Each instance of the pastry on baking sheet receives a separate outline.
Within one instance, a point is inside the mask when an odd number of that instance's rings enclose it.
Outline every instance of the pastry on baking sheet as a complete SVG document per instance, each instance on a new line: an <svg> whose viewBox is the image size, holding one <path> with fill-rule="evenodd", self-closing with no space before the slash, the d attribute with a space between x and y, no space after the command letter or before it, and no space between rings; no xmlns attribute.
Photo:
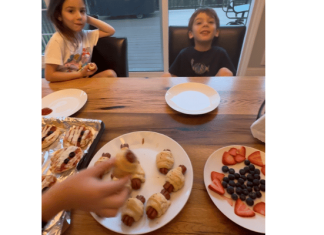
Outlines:
<svg viewBox="0 0 324 235"><path fill-rule="evenodd" d="M169 207L171 203L162 193L165 190L162 190L161 193L156 193L154 194L148 199L146 207L146 213L148 217L148 218L153 219L161 216L166 212Z"/></svg>
<svg viewBox="0 0 324 235"><path fill-rule="evenodd" d="M111 156L110 153L103 153L101 157L93 164L96 165L101 163L101 162L109 160ZM104 173L105 174L109 173L110 169L111 168L107 169Z"/></svg>
<svg viewBox="0 0 324 235"><path fill-rule="evenodd" d="M156 159L156 163L159 170L162 174L167 174L167 173L173 166L174 162L174 158L170 150L168 149L164 149L163 151L157 154Z"/></svg>
<svg viewBox="0 0 324 235"><path fill-rule="evenodd" d="M43 192L52 186L56 183L57 179L55 176L51 175L42 175L42 192Z"/></svg>
<svg viewBox="0 0 324 235"><path fill-rule="evenodd" d="M60 133L59 129L56 126L52 125L45 125L42 129L42 148L45 148L49 146L56 140Z"/></svg>
<svg viewBox="0 0 324 235"><path fill-rule="evenodd" d="M85 126L86 125L81 125L79 126L73 126L69 129L65 135L63 142L65 145L70 146L77 146L82 148L86 146L92 139L93 135L90 128Z"/></svg>
<svg viewBox="0 0 324 235"><path fill-rule="evenodd" d="M185 180L185 179L184 175L186 171L186 167L183 165L178 166L180 167L175 168L167 173L166 178L166 182L163 187L170 193L173 192L175 192L182 188L184 184Z"/></svg>
<svg viewBox="0 0 324 235"><path fill-rule="evenodd" d="M128 144L126 144L121 146L121 149L117 152L115 166L112 173L114 177L121 178L127 175L130 175L135 173L137 169L139 163L134 153L128 148Z"/></svg>
<svg viewBox="0 0 324 235"><path fill-rule="evenodd" d="M136 222L140 220L142 217L144 213L144 206L145 200L144 196L140 195L138 195L134 198L129 198L126 202L121 211L121 215L122 221L125 225L130 226L132 225L134 221Z"/></svg>
<svg viewBox="0 0 324 235"><path fill-rule="evenodd" d="M81 148L79 147L74 146L70 146L62 149L60 149L54 152L52 157L50 158L51 162L50 167L50 171L53 173L61 173L65 171L69 170L75 167L82 157L83 156L83 152Z"/></svg>

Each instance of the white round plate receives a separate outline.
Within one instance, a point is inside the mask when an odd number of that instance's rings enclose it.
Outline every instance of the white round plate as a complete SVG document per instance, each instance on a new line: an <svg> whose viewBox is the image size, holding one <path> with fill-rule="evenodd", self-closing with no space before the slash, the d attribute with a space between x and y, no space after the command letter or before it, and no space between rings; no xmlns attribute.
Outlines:
<svg viewBox="0 0 324 235"><path fill-rule="evenodd" d="M203 114L207 113L217 108L220 103L220 96L216 90L209 86L201 83L187 82L189 83L184 83L176 85L172 87L167 91L165 95L165 99L168 105L173 109L179 112L186 114L196 115Z"/></svg>
<svg viewBox="0 0 324 235"><path fill-rule="evenodd" d="M70 116L78 111L83 107L87 100L87 95L83 90L77 89L64 89L66 90L61 90L50 94L42 98L42 109L45 108L49 108L53 110L50 114L43 116L44 117L65 117Z"/></svg>
<svg viewBox="0 0 324 235"><path fill-rule="evenodd" d="M254 217L248 217L244 218L236 215L234 211L235 205L235 201L233 206L230 206L230 204L218 194L208 188L208 185L211 184L211 172L214 171L221 173L223 173L221 169L223 165L222 160L223 153L231 148L240 148L242 145L234 145L232 146L228 146L217 150L213 153L210 156L207 160L204 169L204 181L206 189L210 197L213 202L222 213L234 222L243 227L252 231L261 233L265 233L265 216L257 213L256 212ZM243 146L246 148L246 160L250 154L256 151L260 151L263 163L265 163L265 153L257 149L250 147ZM244 162L242 162L235 165L229 166L227 167L235 169L235 173L236 172L245 167ZM263 196L254 200L254 205L261 201L265 202L265 192L261 192ZM230 194L225 191L224 196L231 198ZM265 176L260 172L261 179L265 179ZM255 167L261 170L261 167L255 165ZM254 206L251 207L246 204L252 211ZM226 177L229 173L224 173Z"/></svg>
<svg viewBox="0 0 324 235"><path fill-rule="evenodd" d="M93 213L90 214L103 226L115 232L123 234L142 234L154 231L165 225L173 219L182 209L185 205L191 193L193 182L193 170L191 162L187 154L181 146L175 141L169 137L155 132L139 131L125 134L114 139L106 144L95 154L88 167L92 167L102 154L108 152L113 158L120 149L120 145L125 143L129 144L129 148L133 151L138 158L142 167L145 172L145 181L139 190L133 190L130 197L134 197L137 195L142 195L146 198L145 209L147 201L152 194L160 192L163 188L165 181L165 176L159 172L156 166L156 155L165 149L170 149L174 157L174 164L173 169L180 165L186 166L187 170L185 174L185 184L179 191L171 193L171 205L164 215L153 220L148 219L145 213L139 221L133 223L131 227L124 225L121 220L120 210L115 218L102 218ZM104 180L110 180L110 172L104 176Z"/></svg>

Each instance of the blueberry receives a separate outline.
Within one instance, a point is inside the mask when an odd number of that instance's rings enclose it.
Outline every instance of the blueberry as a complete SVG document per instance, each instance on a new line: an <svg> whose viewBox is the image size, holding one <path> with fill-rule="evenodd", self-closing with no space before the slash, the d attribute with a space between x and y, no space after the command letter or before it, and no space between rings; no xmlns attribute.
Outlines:
<svg viewBox="0 0 324 235"><path fill-rule="evenodd" d="M249 172L252 176L256 173L255 172L254 170L250 170Z"/></svg>
<svg viewBox="0 0 324 235"><path fill-rule="evenodd" d="M240 169L239 172L241 175L245 175L245 173L246 173L244 169Z"/></svg>
<svg viewBox="0 0 324 235"><path fill-rule="evenodd" d="M234 187L236 184L233 180L230 180L229 183L230 186Z"/></svg>
<svg viewBox="0 0 324 235"><path fill-rule="evenodd" d="M246 202L249 206L253 206L254 204L254 203L253 199L249 198L248 199L247 197Z"/></svg>
<svg viewBox="0 0 324 235"><path fill-rule="evenodd" d="M249 164L250 166L250 161L246 159L244 162L244 164L248 166Z"/></svg>
<svg viewBox="0 0 324 235"><path fill-rule="evenodd" d="M249 171L249 167L247 166L243 168L246 173L250 172Z"/></svg>
<svg viewBox="0 0 324 235"><path fill-rule="evenodd" d="M256 179L260 180L260 175L259 174L255 174L253 175L254 179Z"/></svg>
<svg viewBox="0 0 324 235"><path fill-rule="evenodd" d="M246 195L242 194L241 193L240 198L243 202L244 201L246 200Z"/></svg>
<svg viewBox="0 0 324 235"><path fill-rule="evenodd" d="M223 180L224 181L228 183L229 182L229 178L228 177L224 177Z"/></svg>
<svg viewBox="0 0 324 235"><path fill-rule="evenodd" d="M265 185L265 180L263 179L261 179L260 182L262 185Z"/></svg>
<svg viewBox="0 0 324 235"><path fill-rule="evenodd" d="M247 175L247 180L249 181L253 181L254 179L252 175L250 174Z"/></svg>
<svg viewBox="0 0 324 235"><path fill-rule="evenodd" d="M81 138L80 136L77 140L77 142L81 142Z"/></svg>
<svg viewBox="0 0 324 235"><path fill-rule="evenodd" d="M229 169L229 174L234 174L235 172L236 171L232 168Z"/></svg>
<svg viewBox="0 0 324 235"><path fill-rule="evenodd" d="M253 187L253 182L249 181L247 183L247 187Z"/></svg>
<svg viewBox="0 0 324 235"><path fill-rule="evenodd" d="M255 192L261 191L260 190L258 186L254 186L253 189Z"/></svg>
<svg viewBox="0 0 324 235"><path fill-rule="evenodd" d="M233 200L237 200L238 198L238 197L234 192L231 196L231 197Z"/></svg>
<svg viewBox="0 0 324 235"><path fill-rule="evenodd" d="M239 179L240 178L240 174L239 173L235 173L234 175L236 179Z"/></svg>
<svg viewBox="0 0 324 235"><path fill-rule="evenodd" d="M247 187L248 192L252 192L252 187Z"/></svg>
<svg viewBox="0 0 324 235"><path fill-rule="evenodd" d="M240 187L242 185L238 182L236 182L235 186L238 187Z"/></svg>
<svg viewBox="0 0 324 235"><path fill-rule="evenodd" d="M75 156L75 152L70 152L69 157L72 158Z"/></svg>
<svg viewBox="0 0 324 235"><path fill-rule="evenodd" d="M238 181L238 183L242 185L243 183L244 185L244 180L241 178L239 178Z"/></svg>
<svg viewBox="0 0 324 235"><path fill-rule="evenodd" d="M65 165L66 164L68 163L70 159L68 158L67 157L64 161Z"/></svg>
<svg viewBox="0 0 324 235"><path fill-rule="evenodd" d="M258 186L260 183L261 182L257 179L254 179L253 181L253 185L254 185Z"/></svg>
<svg viewBox="0 0 324 235"><path fill-rule="evenodd" d="M47 136L51 135L53 132L54 131L49 131L47 134Z"/></svg>
<svg viewBox="0 0 324 235"><path fill-rule="evenodd" d="M257 198L256 197L256 193L255 192L251 192L250 194L249 192L249 197L253 199Z"/></svg>
<svg viewBox="0 0 324 235"><path fill-rule="evenodd" d="M256 169L254 170L255 174L260 174L260 170L258 169Z"/></svg>
<svg viewBox="0 0 324 235"><path fill-rule="evenodd" d="M243 193L243 190L240 188L236 188L236 193L239 195Z"/></svg>
<svg viewBox="0 0 324 235"><path fill-rule="evenodd" d="M249 170L255 171L253 170L255 170L255 166L252 164L250 165L249 166Z"/></svg>
<svg viewBox="0 0 324 235"><path fill-rule="evenodd" d="M242 193L243 191L243 194L248 195L249 193L247 189L243 189Z"/></svg>
<svg viewBox="0 0 324 235"><path fill-rule="evenodd" d="M264 192L265 192L265 185L261 184L260 186L260 190Z"/></svg>
<svg viewBox="0 0 324 235"><path fill-rule="evenodd" d="M247 179L245 175L241 175L240 178L244 180L245 182L246 180Z"/></svg>
<svg viewBox="0 0 324 235"><path fill-rule="evenodd" d="M259 191L256 192L256 197L259 198L263 197L262 196L261 192Z"/></svg>
<svg viewBox="0 0 324 235"><path fill-rule="evenodd" d="M223 165L225 166L222 167L222 171L225 173L227 173L229 170L228 166Z"/></svg>
<svg viewBox="0 0 324 235"><path fill-rule="evenodd" d="M235 178L234 174L229 174L228 176L229 180L234 180Z"/></svg>
<svg viewBox="0 0 324 235"><path fill-rule="evenodd" d="M246 189L248 187L244 184L240 186L242 189Z"/></svg>
<svg viewBox="0 0 324 235"><path fill-rule="evenodd" d="M234 192L234 188L230 186L228 186L226 191L228 192L226 193L233 194Z"/></svg>
<svg viewBox="0 0 324 235"><path fill-rule="evenodd" d="M223 187L226 188L227 188L227 182L223 181L222 184Z"/></svg>

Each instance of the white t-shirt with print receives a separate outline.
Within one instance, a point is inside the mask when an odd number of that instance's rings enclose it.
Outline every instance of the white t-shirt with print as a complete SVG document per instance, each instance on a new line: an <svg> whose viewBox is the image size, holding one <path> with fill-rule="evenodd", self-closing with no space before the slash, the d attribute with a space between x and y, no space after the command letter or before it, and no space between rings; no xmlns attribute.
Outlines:
<svg viewBox="0 0 324 235"><path fill-rule="evenodd" d="M58 71L67 72L78 71L88 63L91 62L92 53L93 51L93 47L97 44L99 37L99 30L97 29L95 30L83 30L84 34L83 41L79 43L78 48L75 49L72 45L67 39L63 38L61 34L57 32L53 34L51 38L46 47L45 54L45 64L52 64L59 65L57 69Z"/></svg>

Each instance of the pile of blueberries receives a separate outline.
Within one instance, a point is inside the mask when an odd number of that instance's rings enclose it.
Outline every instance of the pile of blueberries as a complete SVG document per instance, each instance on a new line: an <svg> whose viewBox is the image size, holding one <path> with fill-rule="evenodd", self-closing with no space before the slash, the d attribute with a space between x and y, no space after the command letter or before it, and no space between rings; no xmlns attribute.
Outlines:
<svg viewBox="0 0 324 235"><path fill-rule="evenodd" d="M265 180L263 179L260 180L260 170L255 168L254 164L251 164L249 160L245 160L244 163L246 166L238 171L240 173L236 173L234 169L224 165L221 170L225 173L229 173L228 177L223 177L222 185L231 196L232 200L237 200L238 196L242 201L246 201L249 206L254 206L254 199L263 197L261 191L265 192Z"/></svg>

